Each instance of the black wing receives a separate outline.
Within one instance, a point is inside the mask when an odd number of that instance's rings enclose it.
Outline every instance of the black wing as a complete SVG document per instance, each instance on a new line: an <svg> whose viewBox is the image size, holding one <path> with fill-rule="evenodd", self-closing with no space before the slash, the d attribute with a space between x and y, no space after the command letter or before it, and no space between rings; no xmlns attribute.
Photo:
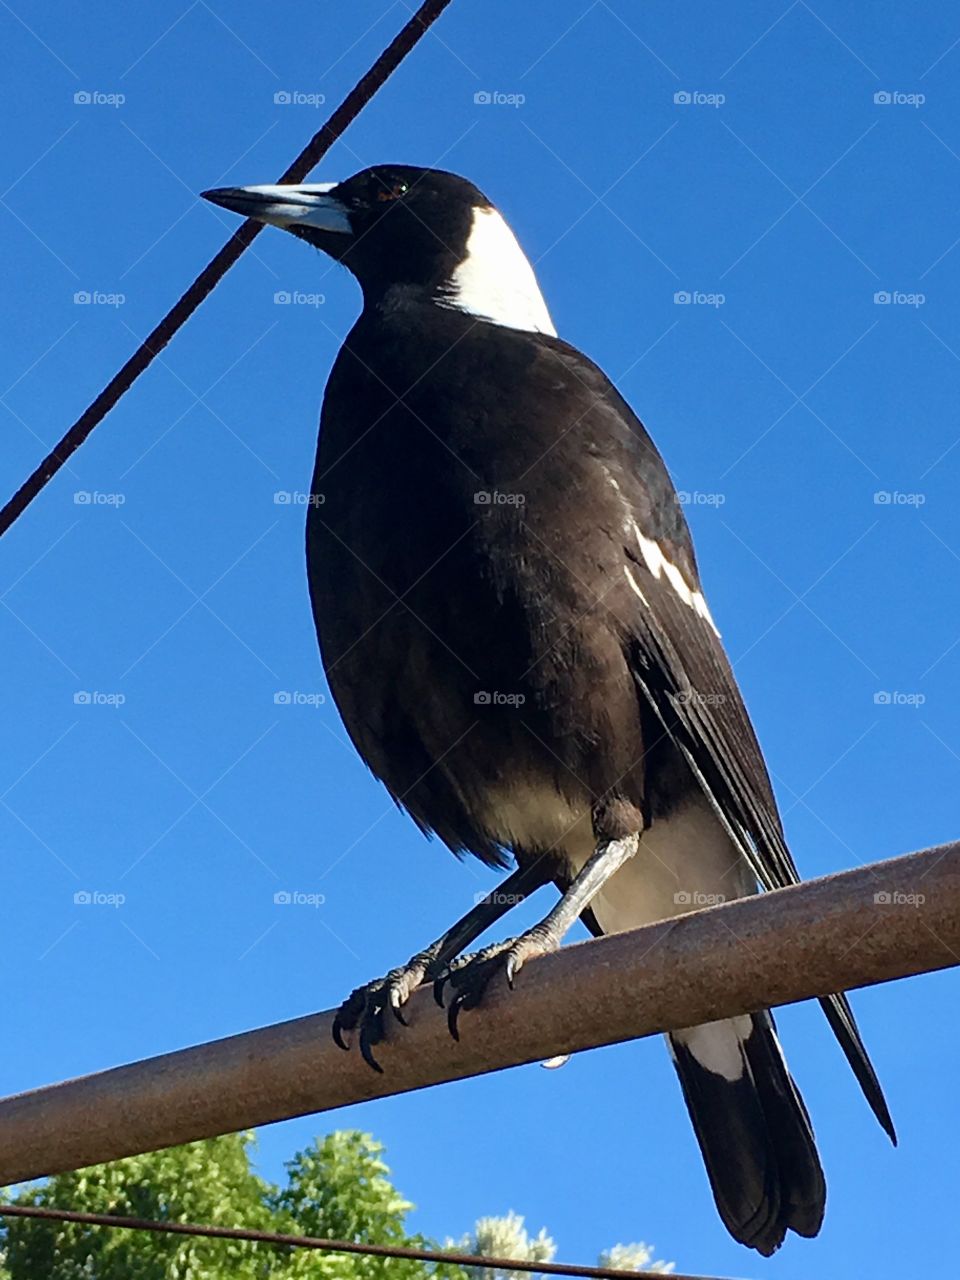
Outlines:
<svg viewBox="0 0 960 1280"><path fill-rule="evenodd" d="M641 423L601 371L567 344L551 343L553 354L597 396L586 425L590 449L601 459L624 501L624 565L638 598L629 656L635 682L665 730L687 761L717 816L763 889L772 890L800 883L800 877L789 850L763 756L729 662L703 598L693 546L680 500L663 462ZM883 1094L845 995L837 993L819 1001L877 1120L895 1143L895 1131Z"/></svg>

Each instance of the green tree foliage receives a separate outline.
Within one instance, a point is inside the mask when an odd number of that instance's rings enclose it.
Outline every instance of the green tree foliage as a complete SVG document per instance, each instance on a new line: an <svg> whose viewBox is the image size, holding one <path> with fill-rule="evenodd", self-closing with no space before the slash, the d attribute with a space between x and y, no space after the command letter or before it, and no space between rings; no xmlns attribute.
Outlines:
<svg viewBox="0 0 960 1280"><path fill-rule="evenodd" d="M466 1253L489 1257L497 1257L536 1262L550 1262L556 1256L556 1246L544 1227L536 1237L531 1238L525 1226L524 1217L512 1211L501 1217L485 1217L478 1220L472 1233L466 1235L458 1241L447 1240L445 1247ZM473 1270L472 1280L502 1280L512 1274L496 1268L483 1268Z"/></svg>
<svg viewBox="0 0 960 1280"><path fill-rule="evenodd" d="M556 1256L556 1244L543 1227L534 1238L529 1235L523 1217L510 1210L505 1216L479 1218L473 1232L456 1241L447 1240L444 1247L476 1255L534 1262L551 1262ZM668 1274L673 1270L674 1264L653 1260L653 1249L643 1243L619 1244L601 1254L597 1264L610 1269ZM471 1280L512 1280L517 1274L498 1268L477 1268L470 1271Z"/></svg>
<svg viewBox="0 0 960 1280"><path fill-rule="evenodd" d="M267 1201L270 1188L251 1171L249 1158L250 1134L238 1134L131 1158L51 1178L42 1185L22 1191L13 1203L172 1221L241 1225L271 1230L274 1219ZM8 1219L4 1232L7 1271L11 1280L211 1280L229 1276L242 1280L257 1280L270 1274L268 1249L250 1244L24 1219Z"/></svg>
<svg viewBox="0 0 960 1280"><path fill-rule="evenodd" d="M288 1186L270 1195L269 1203L276 1216L275 1230L312 1236L435 1249L435 1243L421 1236L412 1236L405 1230L405 1217L414 1206L394 1188L382 1156L383 1146L368 1135L355 1131L340 1131L314 1143L287 1163ZM466 1280L463 1269L444 1266L432 1267L422 1262L327 1254L295 1249L282 1273L284 1280L320 1280L419 1280L430 1275L442 1280Z"/></svg>
<svg viewBox="0 0 960 1280"><path fill-rule="evenodd" d="M393 1187L380 1143L357 1131L342 1131L316 1141L288 1162L286 1184L279 1188L261 1179L251 1168L252 1134L230 1135L54 1177L39 1185L21 1189L12 1203L171 1221L241 1226L274 1232L435 1249L435 1242L407 1231L406 1218L413 1206ZM6 1219L0 1229L0 1280L506 1280L499 1270L325 1253L310 1250L25 1219ZM552 1260L557 1247L544 1230L531 1238L520 1216L511 1212L500 1218L481 1218L470 1235L445 1247L476 1254L539 1261ZM602 1257L605 1266L669 1271L667 1264L650 1264L651 1252L645 1245L617 1245Z"/></svg>

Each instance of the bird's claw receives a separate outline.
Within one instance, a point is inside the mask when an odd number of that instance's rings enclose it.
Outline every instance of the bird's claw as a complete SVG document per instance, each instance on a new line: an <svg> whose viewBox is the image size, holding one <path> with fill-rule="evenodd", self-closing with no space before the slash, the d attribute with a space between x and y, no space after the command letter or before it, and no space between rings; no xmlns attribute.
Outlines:
<svg viewBox="0 0 960 1280"><path fill-rule="evenodd" d="M365 1062L380 1074L382 1070L373 1049L386 1038L386 1014L388 1010L401 1025L408 1026L404 1008L413 991L428 978L433 978L434 998L444 1008L446 988L452 989L447 1018L450 1035L459 1040L458 1016L463 1009L472 1009L479 1005L490 982L498 972L503 972L510 987L527 959L554 949L557 944L546 929L536 926L526 933L489 946L473 954L457 958L437 972L437 961L427 951L382 977L356 988L343 1003L334 1018L331 1036L341 1049L348 1050L351 1044L345 1037L357 1032L358 1047Z"/></svg>
<svg viewBox="0 0 960 1280"><path fill-rule="evenodd" d="M359 1030L359 1049L364 1061L375 1071L382 1074L382 1068L376 1060L372 1049L385 1038L384 1014L388 1008L396 1019L404 1026L408 1025L403 1013L403 1006L426 975L425 966L412 962L391 971L383 978L377 979L355 989L343 1003L335 1016L332 1031L333 1040L341 1049L348 1050L350 1046L343 1036Z"/></svg>
<svg viewBox="0 0 960 1280"><path fill-rule="evenodd" d="M389 1002L392 1013L398 1022L404 1027L409 1026L403 1012L403 1003L400 992L394 985L389 988Z"/></svg>
<svg viewBox="0 0 960 1280"><path fill-rule="evenodd" d="M515 978L526 961L533 956L543 954L554 949L555 945L544 933L535 928L522 935L494 944L471 955L460 957L445 968L434 981L434 996L439 1006L444 1007L447 986L452 992L447 1011L448 1028L454 1040L459 1040L459 1018L461 1011L475 1008L480 1004L489 985L498 972L503 972L509 987L513 989Z"/></svg>

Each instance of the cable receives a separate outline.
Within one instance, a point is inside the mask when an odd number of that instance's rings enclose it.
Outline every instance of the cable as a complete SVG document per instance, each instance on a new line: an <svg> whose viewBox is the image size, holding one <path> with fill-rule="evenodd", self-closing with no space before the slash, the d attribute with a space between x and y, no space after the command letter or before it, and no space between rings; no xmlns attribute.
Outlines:
<svg viewBox="0 0 960 1280"><path fill-rule="evenodd" d="M2 536L162 350L264 227L248 219L244 222L179 299L33 473L0 510L0 532ZM279 183L300 183L396 69L452 0L424 0L420 7L283 174Z"/></svg>
<svg viewBox="0 0 960 1280"><path fill-rule="evenodd" d="M638 1271L489 1257L454 1252L372 1244L275 1233L243 1228L233 1228L80 1212L35 1206L0 1205L0 1216L28 1218L210 1238L221 1238L324 1251L510 1271L581 1278L585 1280L628 1280L639 1277L648 1280L651 1273ZM718 1280L715 1278L671 1273L671 1280Z"/></svg>

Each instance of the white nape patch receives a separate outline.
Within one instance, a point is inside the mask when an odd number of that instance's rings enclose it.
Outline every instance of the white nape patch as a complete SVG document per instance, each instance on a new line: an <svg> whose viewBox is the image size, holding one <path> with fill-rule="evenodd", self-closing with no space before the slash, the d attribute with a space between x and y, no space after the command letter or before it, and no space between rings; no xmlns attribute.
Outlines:
<svg viewBox="0 0 960 1280"><path fill-rule="evenodd" d="M744 1073L745 1061L741 1045L752 1032L752 1019L745 1015L736 1018L704 1024L672 1033L672 1038L685 1046L701 1066L731 1082L740 1079Z"/></svg>
<svg viewBox="0 0 960 1280"><path fill-rule="evenodd" d="M629 567L630 566L624 565L624 572L629 585L645 606L649 607L648 601L636 581Z"/></svg>
<svg viewBox="0 0 960 1280"><path fill-rule="evenodd" d="M473 212L473 221L466 247L466 255L437 299L440 305L461 311L504 327L557 336L533 269L510 227L499 213L491 207L476 207Z"/></svg>
<svg viewBox="0 0 960 1280"><path fill-rule="evenodd" d="M638 526L634 522L634 528L642 556L651 574L658 579L663 575L684 603L693 609L696 614L704 619L719 637L720 633L711 615L702 592L692 590L685 580L677 567L668 560L659 544L643 535Z"/></svg>

